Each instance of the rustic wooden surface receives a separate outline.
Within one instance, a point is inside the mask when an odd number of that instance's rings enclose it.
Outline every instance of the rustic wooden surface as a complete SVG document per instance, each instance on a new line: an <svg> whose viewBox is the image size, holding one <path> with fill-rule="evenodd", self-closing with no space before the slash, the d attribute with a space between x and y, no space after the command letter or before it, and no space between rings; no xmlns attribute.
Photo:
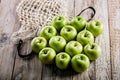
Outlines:
<svg viewBox="0 0 120 80"><path fill-rule="evenodd" d="M10 40L10 36L11 36L13 32L17 31L20 27L20 22L19 24L18 18L16 14L16 7L20 1L21 0L0 0L0 80L120 80L120 19L120 0L67 0L67 5L68 3L69 7L67 7L69 11L68 14L69 16L73 17L78 14L81 10L89 6L93 6L96 10L96 14L95 19L97 19L101 20L104 25L104 32L102 35L95 39L95 42L99 44L101 46L102 50L102 56L98 59L97 60L92 62L88 70L84 72L79 74L70 69L63 71L59 70L54 66L56 65L51 65L47 66L42 64L38 59L37 56L29 60L21 59L17 54L16 46L11 43ZM20 52L25 53L29 53L31 49L29 43L31 42L29 41L25 43L24 46L23 50ZM85 16L87 18L91 15L90 13L86 12L86 15L82 15Z"/></svg>

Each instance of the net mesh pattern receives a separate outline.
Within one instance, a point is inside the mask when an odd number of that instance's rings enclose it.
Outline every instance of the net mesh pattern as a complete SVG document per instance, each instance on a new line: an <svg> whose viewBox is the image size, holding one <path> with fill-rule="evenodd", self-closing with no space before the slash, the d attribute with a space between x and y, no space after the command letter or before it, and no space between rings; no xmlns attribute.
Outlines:
<svg viewBox="0 0 120 80"><path fill-rule="evenodd" d="M66 0L22 0L19 4L16 9L17 14L19 18L20 23L21 25L19 30L13 33L12 38L12 40L17 41L20 39L24 40L27 39L32 38L36 36L37 32L41 30L41 28L47 25L51 25L50 24L54 16L59 15L63 15L67 17L67 8L66 10L67 5L65 4L66 2Z"/></svg>

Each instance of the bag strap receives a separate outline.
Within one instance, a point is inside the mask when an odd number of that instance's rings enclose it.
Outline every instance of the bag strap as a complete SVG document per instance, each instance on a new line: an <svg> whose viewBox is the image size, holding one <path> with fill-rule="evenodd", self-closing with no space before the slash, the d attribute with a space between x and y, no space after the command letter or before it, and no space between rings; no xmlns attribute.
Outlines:
<svg viewBox="0 0 120 80"><path fill-rule="evenodd" d="M20 39L17 47L18 55L22 58L30 57L33 53L32 51L28 54L24 54L24 55L20 53L20 50L23 43L23 40Z"/></svg>
<svg viewBox="0 0 120 80"><path fill-rule="evenodd" d="M79 16L86 10L91 9L93 12L93 14L92 14L90 19L87 20L88 23L91 19L92 20L96 13L96 10L92 7L90 6L86 8L81 11L77 16Z"/></svg>

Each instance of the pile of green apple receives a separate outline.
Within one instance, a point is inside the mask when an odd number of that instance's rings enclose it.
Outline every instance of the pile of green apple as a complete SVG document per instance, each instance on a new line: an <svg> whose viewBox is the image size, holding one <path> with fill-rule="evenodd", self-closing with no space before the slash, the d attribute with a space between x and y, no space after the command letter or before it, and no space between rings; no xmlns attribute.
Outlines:
<svg viewBox="0 0 120 80"><path fill-rule="evenodd" d="M38 31L38 36L34 38L31 42L31 46L32 50L36 53L38 53L38 56L41 62L45 64L51 64L55 62L56 66L60 69L66 69L71 65L73 69L77 72L82 72L89 68L90 62L91 60L95 60L100 57L101 53L101 50L99 45L95 43L94 42L94 38L100 35L103 31L103 27L102 23L98 20L92 20L89 22L86 21L84 17L80 16L77 16L70 21L65 17L63 16L55 16L50 26L45 26L39 33Z"/></svg>

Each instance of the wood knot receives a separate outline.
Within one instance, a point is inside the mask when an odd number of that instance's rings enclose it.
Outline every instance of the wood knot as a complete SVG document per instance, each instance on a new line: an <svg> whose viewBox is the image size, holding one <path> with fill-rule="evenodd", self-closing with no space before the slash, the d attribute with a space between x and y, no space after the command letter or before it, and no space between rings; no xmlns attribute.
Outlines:
<svg viewBox="0 0 120 80"><path fill-rule="evenodd" d="M8 39L8 35L6 33L2 33L0 36L0 43L5 43Z"/></svg>
<svg viewBox="0 0 120 80"><path fill-rule="evenodd" d="M17 80L22 80L22 73L18 73L15 77L14 79Z"/></svg>

